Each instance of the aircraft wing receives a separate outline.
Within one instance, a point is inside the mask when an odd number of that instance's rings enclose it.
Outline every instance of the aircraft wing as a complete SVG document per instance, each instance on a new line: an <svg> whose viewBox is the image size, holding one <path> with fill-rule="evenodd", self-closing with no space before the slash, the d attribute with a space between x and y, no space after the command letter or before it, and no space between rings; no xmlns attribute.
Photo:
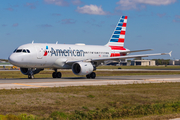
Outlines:
<svg viewBox="0 0 180 120"><path fill-rule="evenodd" d="M78 62L82 61L80 62L84 62L99 61L113 60L124 59L134 58L145 57L151 56L164 55L170 55L171 56L172 51L168 53L161 53L149 54L135 55L120 56L118 57L111 57L103 58L105 57L99 58L95 58L83 60L67 60L66 63L71 63Z"/></svg>

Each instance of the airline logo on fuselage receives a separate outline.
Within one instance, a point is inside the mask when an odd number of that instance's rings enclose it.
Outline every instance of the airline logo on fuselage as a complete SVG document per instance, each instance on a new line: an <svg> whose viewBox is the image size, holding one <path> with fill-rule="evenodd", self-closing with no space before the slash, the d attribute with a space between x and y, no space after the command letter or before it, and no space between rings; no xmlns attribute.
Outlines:
<svg viewBox="0 0 180 120"><path fill-rule="evenodd" d="M78 50L72 49L74 50L70 49L62 49L64 50L60 49L57 49L53 50L55 49L51 47L51 56L54 56L52 55L57 56L69 56L80 57L84 56L84 51L82 50Z"/></svg>
<svg viewBox="0 0 180 120"><path fill-rule="evenodd" d="M45 51L44 56L47 56L48 52L47 49L48 51L48 46L46 46L46 50Z"/></svg>

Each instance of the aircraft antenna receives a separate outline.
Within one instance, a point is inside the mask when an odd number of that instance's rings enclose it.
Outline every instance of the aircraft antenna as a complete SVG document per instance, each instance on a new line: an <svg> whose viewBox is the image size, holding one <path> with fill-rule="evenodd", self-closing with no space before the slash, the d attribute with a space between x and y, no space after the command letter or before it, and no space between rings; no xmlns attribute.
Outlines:
<svg viewBox="0 0 180 120"><path fill-rule="evenodd" d="M58 41L55 43L58 44Z"/></svg>
<svg viewBox="0 0 180 120"><path fill-rule="evenodd" d="M32 42L33 45L34 41L34 39Z"/></svg>

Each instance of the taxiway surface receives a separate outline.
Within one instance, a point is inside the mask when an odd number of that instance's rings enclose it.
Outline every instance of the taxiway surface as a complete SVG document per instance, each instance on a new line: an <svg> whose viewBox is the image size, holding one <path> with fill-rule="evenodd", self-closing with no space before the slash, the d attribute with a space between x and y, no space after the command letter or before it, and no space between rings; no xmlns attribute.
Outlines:
<svg viewBox="0 0 180 120"><path fill-rule="evenodd" d="M180 75L140 75L136 76L114 76L98 77L95 79L87 79L84 77L63 78L59 79L54 79L50 78L42 79L37 78L33 79L0 79L0 89L10 89L31 88L50 87L59 87L74 86L78 86L97 85L107 85L112 84L110 85L117 84L125 84L144 83L154 83L173 82L180 82Z"/></svg>

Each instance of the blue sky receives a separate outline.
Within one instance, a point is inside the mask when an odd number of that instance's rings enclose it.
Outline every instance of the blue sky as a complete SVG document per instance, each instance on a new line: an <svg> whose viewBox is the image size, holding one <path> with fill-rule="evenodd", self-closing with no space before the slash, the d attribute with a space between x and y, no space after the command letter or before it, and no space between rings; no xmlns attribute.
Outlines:
<svg viewBox="0 0 180 120"><path fill-rule="evenodd" d="M177 0L17 0L2 0L0 6L0 58L7 59L14 49L23 44L30 43L34 40L35 43L54 43L57 41L63 44L67 44L84 43L90 45L104 45L108 42L111 35L113 31L115 26L122 15L127 15L128 19L126 35L125 42L125 48L132 50L147 49L151 48L155 50L150 52L144 52L147 53L166 52L173 51L171 59L180 59L180 53L179 55L180 45L180 2ZM169 59L169 56L158 56L154 57L149 58L160 58Z"/></svg>

